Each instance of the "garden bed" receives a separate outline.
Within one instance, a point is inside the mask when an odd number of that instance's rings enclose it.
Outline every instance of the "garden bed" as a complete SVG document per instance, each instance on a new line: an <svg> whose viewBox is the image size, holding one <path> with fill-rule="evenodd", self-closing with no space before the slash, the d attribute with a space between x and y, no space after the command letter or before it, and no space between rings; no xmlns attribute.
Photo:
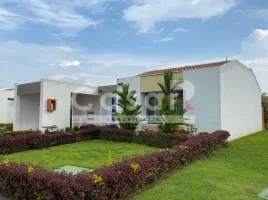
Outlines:
<svg viewBox="0 0 268 200"><path fill-rule="evenodd" d="M147 187L151 184L164 178L172 172L200 159L214 151L218 148L226 145L226 141L230 135L227 131L217 131L211 134L199 135L188 138L183 143L180 136L175 140L181 143L172 148L149 154L137 156L129 159L124 159L121 161L102 168L98 168L92 172L82 172L75 175L50 171L50 170L31 164L20 164L6 160L0 160L0 189L8 194L20 199L34 200L38 199L47 200L63 200L67 199L78 200L89 200L98 199L102 200L125 199L130 195ZM119 129L111 129L108 131L102 131L99 129L81 131L69 134L63 133L59 133L53 136L41 135L20 136L12 138L6 138L13 145L12 148L5 146L10 151L28 150L32 148L41 148L80 141L100 138L110 140L133 143L138 141L142 143L145 141L141 138L137 140L136 133ZM154 137L151 138L150 145L163 145L159 140L166 136ZM164 140L170 145L170 139L174 140L174 136ZM14 144L21 144L17 141L24 142L18 149ZM151 133L145 135L147 138ZM7 149L0 149L3 151Z"/></svg>

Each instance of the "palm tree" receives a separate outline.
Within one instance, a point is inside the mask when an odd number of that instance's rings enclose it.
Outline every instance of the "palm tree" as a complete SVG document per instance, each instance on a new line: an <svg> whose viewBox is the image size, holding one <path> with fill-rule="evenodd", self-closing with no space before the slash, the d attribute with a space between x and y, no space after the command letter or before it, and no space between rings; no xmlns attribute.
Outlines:
<svg viewBox="0 0 268 200"><path fill-rule="evenodd" d="M177 81L179 80L174 81L173 72L174 71L169 70L164 73L164 83L158 83L158 84L165 96L167 96L169 101L168 102L170 105L170 94L175 93L177 92L175 90L177 86L183 83L183 81Z"/></svg>
<svg viewBox="0 0 268 200"><path fill-rule="evenodd" d="M137 116L141 114L140 108L141 110L142 105L136 105L136 99L137 101L136 95L136 91L129 91L129 84L123 84L122 87L122 91L116 90L113 93L118 95L120 97L118 100L117 105L123 110L120 112L118 112L115 114L119 122L120 127L129 130L136 130L137 126L140 122L140 121Z"/></svg>
<svg viewBox="0 0 268 200"><path fill-rule="evenodd" d="M159 129L166 133L172 133L176 131L179 127L181 125L186 125L183 121L179 121L178 121L176 116L180 116L182 120L183 118L183 114L187 112L185 108L178 109L180 106L183 107L183 100L178 98L179 97L174 97L171 95L176 93L176 87L181 84L183 83L183 81L175 80L174 79L173 75L173 71L169 70L164 73L164 83L158 83L158 84L162 91L164 95L164 96L161 100L161 105L160 105L162 109L161 111L163 116L162 118L162 122L163 123L158 126Z"/></svg>

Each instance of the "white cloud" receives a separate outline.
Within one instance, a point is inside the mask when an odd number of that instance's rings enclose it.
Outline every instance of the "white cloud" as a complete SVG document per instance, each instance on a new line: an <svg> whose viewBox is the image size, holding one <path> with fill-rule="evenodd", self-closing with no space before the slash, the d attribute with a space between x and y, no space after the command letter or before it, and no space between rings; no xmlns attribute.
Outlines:
<svg viewBox="0 0 268 200"><path fill-rule="evenodd" d="M0 30L11 30L15 29L20 25L24 22L23 21L19 15L15 14L15 13L8 10L0 7Z"/></svg>
<svg viewBox="0 0 268 200"><path fill-rule="evenodd" d="M94 11L96 6L100 6L104 4L108 0L94 0L88 1L84 0L64 1L35 0L19 1L10 1L3 0L0 4L0 29L8 30L12 30L17 28L24 22L35 23L47 25L55 27L61 29L65 35L73 35L79 31L90 26L95 26L103 21L101 20L94 20L85 15L79 13L79 9L87 9L89 13L90 11Z"/></svg>
<svg viewBox="0 0 268 200"><path fill-rule="evenodd" d="M255 29L249 36L244 39L241 45L241 49L242 51L241 55L238 56L239 60L243 63L248 67L253 69L255 73L260 85L262 89L262 91L264 91L268 92L268 83L267 79L268 75L268 30L262 29Z"/></svg>
<svg viewBox="0 0 268 200"><path fill-rule="evenodd" d="M76 67L80 66L80 62L77 60L63 60L60 64L61 67L65 68L72 67Z"/></svg>
<svg viewBox="0 0 268 200"><path fill-rule="evenodd" d="M172 33L185 32L190 32L190 30L182 28L177 28L173 30Z"/></svg>
<svg viewBox="0 0 268 200"><path fill-rule="evenodd" d="M0 41L0 62L1 70L5 71L5 73L0 73L1 87L14 87L14 83L24 83L38 81L41 79L52 78L56 80L64 80L82 83L90 82L100 84L98 85L116 84L117 78L134 76L145 71L162 67L172 67L178 65L182 60L178 58L145 56L122 53L103 52L97 53L88 53L81 49L69 46L53 45L44 45L27 43L23 43L16 41ZM65 60L64 67L71 63L73 65L78 65L77 60L80 64L79 67L70 67L69 70L65 70L61 67L56 67L63 63L61 62Z"/></svg>
<svg viewBox="0 0 268 200"><path fill-rule="evenodd" d="M219 16L224 14L235 6L235 0L187 0L189 1L181 0L158 0L157 2L154 0L133 0L133 5L126 9L123 16L126 21L135 23L140 33L147 33L153 31L156 23L168 21L175 21L181 19L193 19L191 18L207 20L212 17Z"/></svg>
<svg viewBox="0 0 268 200"><path fill-rule="evenodd" d="M156 40L154 42L154 44L166 42L169 42L175 39L172 37L166 37L158 40Z"/></svg>
<svg viewBox="0 0 268 200"><path fill-rule="evenodd" d="M85 83L99 85L115 84L118 78L130 77L152 69L168 68L182 66L186 64L193 64L205 62L209 62L212 60L201 60L191 61L192 63L179 57L149 56L128 54L123 52L119 53L108 52L92 53L85 52L84 49L70 46L52 45L44 45L27 43L23 43L15 41L0 41L0 62L1 70L6 73L0 73L1 87L14 87L14 83L24 83L38 81L49 78L56 80L61 80L80 83ZM79 67L71 67L66 70L62 67L58 67L62 61L79 61L80 63Z"/></svg>
<svg viewBox="0 0 268 200"><path fill-rule="evenodd" d="M244 39L242 43L242 51L243 55L249 58L254 58L252 59L259 58L264 58L268 57L268 30L258 29L257 29L253 31L253 32L250 36Z"/></svg>

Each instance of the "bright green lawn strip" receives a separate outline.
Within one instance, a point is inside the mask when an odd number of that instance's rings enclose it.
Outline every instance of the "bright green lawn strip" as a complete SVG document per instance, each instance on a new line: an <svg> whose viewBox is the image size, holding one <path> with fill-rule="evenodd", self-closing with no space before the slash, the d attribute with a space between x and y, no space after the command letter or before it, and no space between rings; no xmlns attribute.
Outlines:
<svg viewBox="0 0 268 200"><path fill-rule="evenodd" d="M190 200L259 200L258 195L264 188L268 186L268 131L264 131L235 141L230 143L228 148L218 150L206 159L199 161L188 166L182 170L175 173L166 179L156 184L150 189L140 194L133 198L135 200L177 200L181 199Z"/></svg>
<svg viewBox="0 0 268 200"><path fill-rule="evenodd" d="M17 153L6 155L4 157L17 162L31 163L36 164L49 169L55 169L67 165L77 166L81 167L94 169L105 165L108 158L108 151L111 150L115 161L119 161L123 157L131 157L142 154L147 154L160 150L155 148L144 146L136 144L113 142L100 140L92 140L71 144L58 146L45 149L37 150L33 150Z"/></svg>

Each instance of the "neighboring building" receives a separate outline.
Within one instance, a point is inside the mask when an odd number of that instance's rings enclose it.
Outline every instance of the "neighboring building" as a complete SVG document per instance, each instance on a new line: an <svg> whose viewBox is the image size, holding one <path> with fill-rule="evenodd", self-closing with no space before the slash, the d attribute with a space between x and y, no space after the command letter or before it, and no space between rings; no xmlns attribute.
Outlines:
<svg viewBox="0 0 268 200"><path fill-rule="evenodd" d="M101 86L99 87L70 83L48 80L42 80L39 82L17 85L16 84L15 97L15 117L14 130L24 130L31 129L36 130L38 129L43 131L47 129L56 127L59 129L64 129L68 127L80 126L86 124L107 124L112 118L112 112L113 114L112 106L115 102L113 98L111 97L106 98L105 102L101 102L102 96L112 92L112 91L116 89L116 85L112 86ZM100 105L101 103L106 105L108 109Z"/></svg>
<svg viewBox="0 0 268 200"><path fill-rule="evenodd" d="M14 89L0 89L0 123L12 123L14 120L14 96L15 92Z"/></svg>
<svg viewBox="0 0 268 200"><path fill-rule="evenodd" d="M198 132L211 132L220 129L228 130L231 134L231 139L237 138L262 130L262 119L261 96L261 91L256 78L252 70L246 67L238 61L228 61L177 68L172 68L176 80L179 79L185 81L182 85L177 87L178 96L182 98L185 103L184 107L188 110L185 117L198 128ZM149 119L154 115L161 113L158 109L152 110L147 109L146 106L150 105L150 100L147 95L153 93L161 94L161 90L157 83L163 81L163 72L168 69L146 72L134 77L118 79L118 89L120 89L122 84L130 84L130 89L137 91L137 103L144 105L141 116L145 116ZM147 120L147 123L153 123Z"/></svg>

